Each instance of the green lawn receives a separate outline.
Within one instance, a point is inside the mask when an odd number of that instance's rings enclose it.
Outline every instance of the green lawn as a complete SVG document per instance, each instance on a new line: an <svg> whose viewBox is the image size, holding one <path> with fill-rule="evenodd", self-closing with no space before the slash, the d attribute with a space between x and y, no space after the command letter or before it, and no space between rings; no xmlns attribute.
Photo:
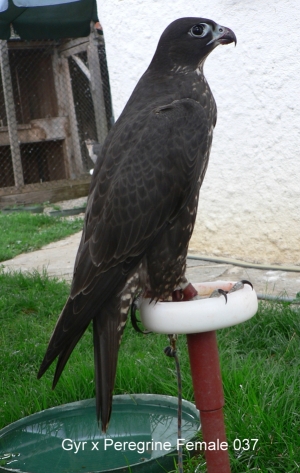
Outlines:
<svg viewBox="0 0 300 473"><path fill-rule="evenodd" d="M254 472L271 473L295 473L300 471L300 323L300 312L285 304L261 303L258 314L248 322L218 332L218 337L226 401L225 414L232 469L232 473ZM68 293L68 284L50 279L45 275L4 274L0 272L0 427L32 413L49 407L94 396L92 335L89 329L76 348L55 390L51 389L54 366L38 382L36 375L58 315L64 304ZM138 334L128 325L121 344L115 394L146 392L177 395L174 361L164 356L163 349L167 344L166 337L153 334L147 336ZM183 382L183 397L191 401L193 397L185 337L181 336L178 343ZM239 449L239 443L234 439L258 439L256 448L250 451ZM194 472L195 465L203 463L203 458L190 460L185 472ZM198 473L206 470L198 466Z"/></svg>
<svg viewBox="0 0 300 473"><path fill-rule="evenodd" d="M40 248L44 245L59 240L79 231L82 230L83 224L82 218L78 218L74 220L68 220L50 216L43 214L32 214L25 212L21 212L16 214L10 214L6 215L0 213L0 226L1 230L0 249L0 262L10 259L21 253L32 251Z"/></svg>

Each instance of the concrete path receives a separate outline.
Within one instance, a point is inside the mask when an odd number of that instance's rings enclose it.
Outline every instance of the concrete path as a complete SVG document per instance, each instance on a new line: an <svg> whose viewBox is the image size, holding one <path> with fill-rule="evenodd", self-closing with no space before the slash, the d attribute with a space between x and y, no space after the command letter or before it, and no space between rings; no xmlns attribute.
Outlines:
<svg viewBox="0 0 300 473"><path fill-rule="evenodd" d="M300 290L300 272L291 272L275 270L265 270L239 267L231 264L224 264L188 259L187 278L193 282L200 282L220 280L233 281L244 279L251 281L257 293L268 294L278 296L285 296L294 297ZM65 279L69 281L72 279L73 267L81 235L81 231L63 240L49 244L40 250L20 255L11 260L6 261L2 263L5 271L11 270L32 271L36 269L41 272L45 268L49 275Z"/></svg>
<svg viewBox="0 0 300 473"><path fill-rule="evenodd" d="M4 266L4 271L11 270L17 270L31 272L35 269L42 273L44 267L50 276L53 276L71 281L72 277L74 264L81 236L81 232L79 232L59 241L51 243L43 247L42 249L27 253L21 254L10 260L5 261L0 264Z"/></svg>
<svg viewBox="0 0 300 473"><path fill-rule="evenodd" d="M189 280L197 282L213 281L217 280L234 281L238 281L244 279L251 281L257 293L278 296L282 296L295 297L300 290L300 272L293 272L274 270L269 270L239 267L231 264L224 264L193 260L188 260L187 276Z"/></svg>

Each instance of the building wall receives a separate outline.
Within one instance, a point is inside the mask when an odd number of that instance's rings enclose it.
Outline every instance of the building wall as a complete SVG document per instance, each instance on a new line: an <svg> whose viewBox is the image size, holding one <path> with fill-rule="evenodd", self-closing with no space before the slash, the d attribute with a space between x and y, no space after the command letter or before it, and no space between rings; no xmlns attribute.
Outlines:
<svg viewBox="0 0 300 473"><path fill-rule="evenodd" d="M218 118L208 170L201 191L196 226L189 249L203 255L224 256L258 262L300 264L299 242L300 238L300 179L299 160L300 117L299 108L300 103L299 78L300 74L299 45L300 3L296 0L267 0L263 2L254 0L174 0L98 0L99 17L104 29L115 118L119 115L139 78L150 62L163 29L174 19L185 16L200 16L212 19L233 29L237 37L237 46L218 47L206 60L205 73L218 105Z"/></svg>

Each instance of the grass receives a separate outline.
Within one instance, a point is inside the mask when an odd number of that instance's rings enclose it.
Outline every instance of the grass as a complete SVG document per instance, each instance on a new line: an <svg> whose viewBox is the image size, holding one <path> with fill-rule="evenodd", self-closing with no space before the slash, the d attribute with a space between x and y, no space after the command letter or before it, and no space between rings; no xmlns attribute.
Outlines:
<svg viewBox="0 0 300 473"><path fill-rule="evenodd" d="M295 473L300 471L300 339L300 313L287 304L262 303L256 316L246 323L219 331L218 338L226 402L225 417L232 473L256 472L269 473ZM88 331L75 349L55 391L51 389L54 366L40 380L36 380L36 374L58 315L64 305L68 292L67 284L37 273L27 276L18 273L0 274L0 370L1 374L0 397L0 427L32 413L53 406L94 396L92 334ZM167 343L166 337L153 334L146 336L138 334L128 325L122 341L115 390L115 394L151 392L177 396L174 361L163 354L163 349ZM184 398L192 401L193 397L185 337L181 336L178 342L178 349L181 365ZM187 459L185 472L205 472L203 456ZM243 439L249 439L251 448L247 451L247 442ZM258 439L254 451L252 439Z"/></svg>
<svg viewBox="0 0 300 473"><path fill-rule="evenodd" d="M66 220L55 217L42 214L32 214L25 212L5 215L0 213L0 226L1 230L0 253L0 262L10 259L21 253L32 251L38 249L47 244L61 239L81 230L83 226L83 222L81 218L73 220Z"/></svg>

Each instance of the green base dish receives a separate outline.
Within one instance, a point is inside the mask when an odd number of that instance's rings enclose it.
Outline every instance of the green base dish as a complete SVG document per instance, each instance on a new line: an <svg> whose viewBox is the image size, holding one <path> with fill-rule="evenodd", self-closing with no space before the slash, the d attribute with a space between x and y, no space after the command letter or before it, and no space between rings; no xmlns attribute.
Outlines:
<svg viewBox="0 0 300 473"><path fill-rule="evenodd" d="M19 420L9 425L0 431L0 472L37 473L77 473L82 472L91 473L110 472L155 473L174 470L177 459L177 398L169 396L147 394L114 396L112 414L108 432L104 435L96 422L95 400L91 399L63 405L45 410ZM192 440L199 429L199 412L192 403L183 400L182 429L182 437L185 443Z"/></svg>

